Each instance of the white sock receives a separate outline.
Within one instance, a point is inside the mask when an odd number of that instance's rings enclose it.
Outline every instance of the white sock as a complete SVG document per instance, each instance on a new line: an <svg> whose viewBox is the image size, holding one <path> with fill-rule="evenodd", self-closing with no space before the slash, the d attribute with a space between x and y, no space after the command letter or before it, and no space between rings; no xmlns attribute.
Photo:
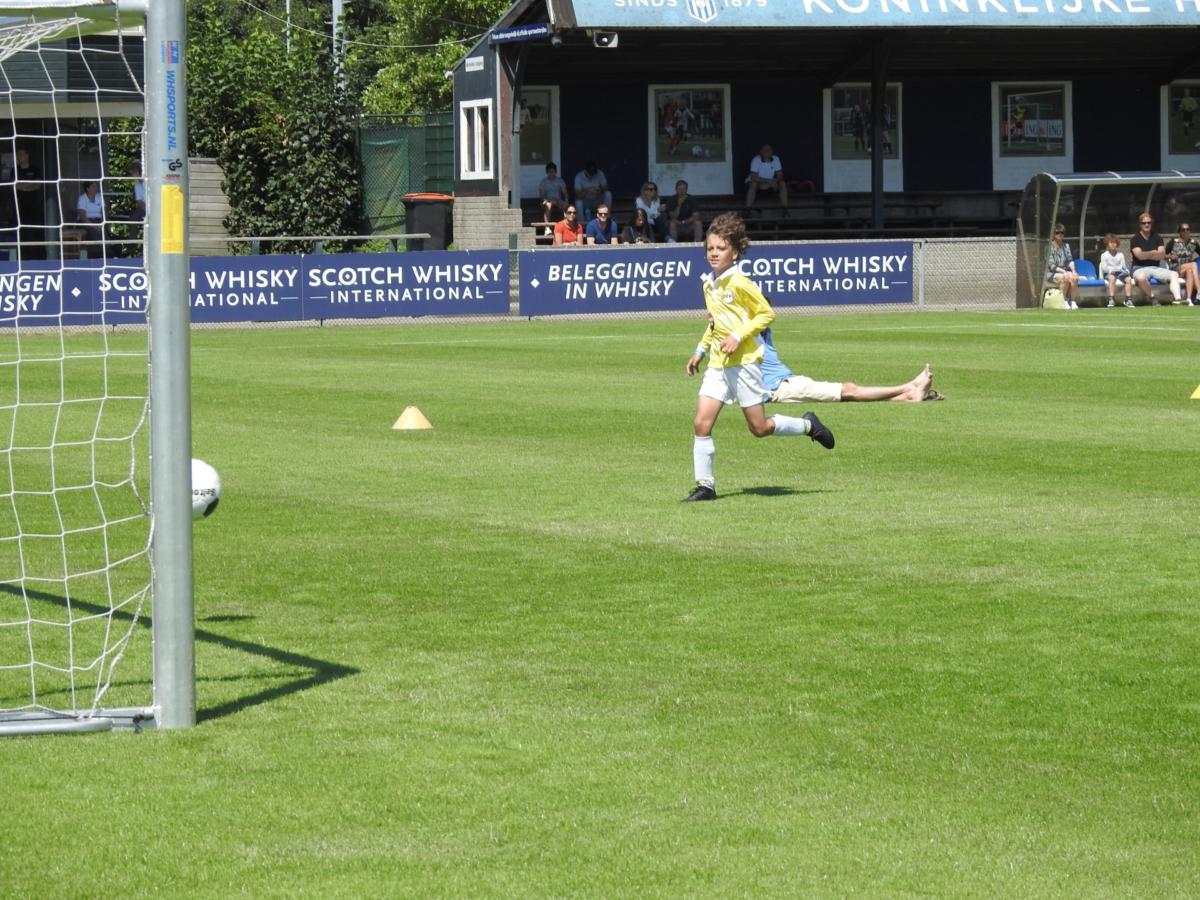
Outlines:
<svg viewBox="0 0 1200 900"><path fill-rule="evenodd" d="M703 437L695 436L693 451L695 478L698 484L702 484L711 487L715 487L714 469L715 445L711 436Z"/></svg>
<svg viewBox="0 0 1200 900"><path fill-rule="evenodd" d="M772 416L775 426L773 434L779 436L805 435L809 433L810 425L808 420L802 418L785 416L777 414Z"/></svg>

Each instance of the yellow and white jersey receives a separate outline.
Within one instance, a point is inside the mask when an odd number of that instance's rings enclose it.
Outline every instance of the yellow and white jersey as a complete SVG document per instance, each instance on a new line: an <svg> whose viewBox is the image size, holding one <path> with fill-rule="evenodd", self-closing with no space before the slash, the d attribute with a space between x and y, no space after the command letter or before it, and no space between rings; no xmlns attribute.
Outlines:
<svg viewBox="0 0 1200 900"><path fill-rule="evenodd" d="M709 273L701 277L706 306L711 318L711 324L700 344L709 354L709 367L722 368L762 361L763 349L760 334L773 322L775 315L768 302L755 283L733 266L716 279ZM729 334L735 334L741 340L734 353L726 354L719 348L722 342Z"/></svg>

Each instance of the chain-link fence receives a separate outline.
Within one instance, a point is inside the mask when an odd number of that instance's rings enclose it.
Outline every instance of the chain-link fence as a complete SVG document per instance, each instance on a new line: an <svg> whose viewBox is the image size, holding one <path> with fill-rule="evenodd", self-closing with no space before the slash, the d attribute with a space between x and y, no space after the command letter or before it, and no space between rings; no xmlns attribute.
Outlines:
<svg viewBox="0 0 1200 900"><path fill-rule="evenodd" d="M364 224L369 233L404 231L406 223L404 196L410 193L432 192L450 194L453 190L453 130L451 112L390 116L365 116L360 119L358 134L359 159L363 190Z"/></svg>
<svg viewBox="0 0 1200 900"><path fill-rule="evenodd" d="M970 310L1013 309L1016 305L1015 281L1017 242L1014 237L986 237L982 238L931 239L916 242L915 252L918 283L914 288L914 302L921 308L932 310Z"/></svg>

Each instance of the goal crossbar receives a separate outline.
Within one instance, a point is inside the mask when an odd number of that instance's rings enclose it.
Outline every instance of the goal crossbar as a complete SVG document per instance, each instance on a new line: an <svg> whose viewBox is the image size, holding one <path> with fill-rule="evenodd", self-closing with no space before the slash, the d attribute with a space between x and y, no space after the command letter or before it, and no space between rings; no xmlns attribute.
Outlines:
<svg viewBox="0 0 1200 900"><path fill-rule="evenodd" d="M0 61L41 42L48 42L69 37L132 29L140 26L144 20L146 0L39 0L0 0Z"/></svg>

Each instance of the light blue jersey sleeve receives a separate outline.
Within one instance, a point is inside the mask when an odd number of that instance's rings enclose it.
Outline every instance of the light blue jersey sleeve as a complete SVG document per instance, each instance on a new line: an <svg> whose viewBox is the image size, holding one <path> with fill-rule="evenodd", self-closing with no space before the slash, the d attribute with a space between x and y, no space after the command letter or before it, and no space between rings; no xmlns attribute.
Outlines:
<svg viewBox="0 0 1200 900"><path fill-rule="evenodd" d="M765 386L772 391L777 390L782 381L793 376L793 372L780 361L773 344L771 329L767 328L760 336L763 342L764 356L760 365Z"/></svg>

